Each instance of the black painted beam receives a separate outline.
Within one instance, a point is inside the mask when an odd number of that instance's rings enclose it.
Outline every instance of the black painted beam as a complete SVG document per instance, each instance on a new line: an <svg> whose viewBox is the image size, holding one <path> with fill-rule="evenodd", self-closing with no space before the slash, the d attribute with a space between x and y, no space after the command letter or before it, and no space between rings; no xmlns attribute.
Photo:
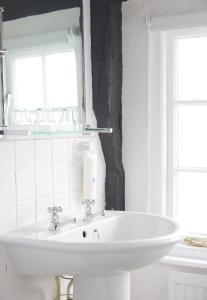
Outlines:
<svg viewBox="0 0 207 300"><path fill-rule="evenodd" d="M106 209L125 210L125 178L122 160L122 4L120 0L91 0L91 32L92 56L93 106L97 121L99 127L113 127L113 135L101 135L101 141L106 164Z"/></svg>

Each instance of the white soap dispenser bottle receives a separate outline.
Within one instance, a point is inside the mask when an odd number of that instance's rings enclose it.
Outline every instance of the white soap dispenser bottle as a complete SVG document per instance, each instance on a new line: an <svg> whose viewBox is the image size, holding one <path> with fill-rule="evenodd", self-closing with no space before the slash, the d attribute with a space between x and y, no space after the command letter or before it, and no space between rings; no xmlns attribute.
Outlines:
<svg viewBox="0 0 207 300"><path fill-rule="evenodd" d="M96 198L97 178L97 163L98 157L95 145L95 143L89 143L87 147L83 150L83 199L91 199L91 200Z"/></svg>

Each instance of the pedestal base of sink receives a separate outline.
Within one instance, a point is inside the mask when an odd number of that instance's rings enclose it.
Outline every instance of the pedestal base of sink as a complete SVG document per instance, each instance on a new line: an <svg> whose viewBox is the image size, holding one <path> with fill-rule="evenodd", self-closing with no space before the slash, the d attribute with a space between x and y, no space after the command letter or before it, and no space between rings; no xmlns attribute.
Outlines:
<svg viewBox="0 0 207 300"><path fill-rule="evenodd" d="M74 300L126 300L130 300L130 273L123 273L125 274L109 276L101 277L92 277L74 276Z"/></svg>

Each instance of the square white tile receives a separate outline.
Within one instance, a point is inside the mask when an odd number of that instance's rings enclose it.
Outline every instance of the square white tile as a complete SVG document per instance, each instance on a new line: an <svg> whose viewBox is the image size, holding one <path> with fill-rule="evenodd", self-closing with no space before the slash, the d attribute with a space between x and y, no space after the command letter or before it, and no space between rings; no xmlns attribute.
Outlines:
<svg viewBox="0 0 207 300"><path fill-rule="evenodd" d="M83 143L87 143L87 140L83 139L74 139L73 142L72 152L74 153L72 153L73 163L74 165L79 164L82 162L83 158Z"/></svg>
<svg viewBox="0 0 207 300"><path fill-rule="evenodd" d="M42 169L47 169L52 168L52 141L50 140L42 140L40 141L35 141L35 167L37 170Z"/></svg>
<svg viewBox="0 0 207 300"><path fill-rule="evenodd" d="M0 203L8 203L15 202L16 200L16 192L15 177L15 173L13 172L1 172L0 175Z"/></svg>
<svg viewBox="0 0 207 300"><path fill-rule="evenodd" d="M34 199L35 197L35 176L34 171L26 171L22 172L17 172L16 175L17 196L17 200L20 201L24 201L30 199Z"/></svg>
<svg viewBox="0 0 207 300"><path fill-rule="evenodd" d="M53 159L54 167L60 167L65 166L67 165L69 160L68 149L68 140L66 139L56 139L54 140L53 141Z"/></svg>
<svg viewBox="0 0 207 300"><path fill-rule="evenodd" d="M54 200L56 206L61 206L63 210L63 214L71 213L70 212L70 201L69 196L70 198L69 191L68 193L58 194L60 195L55 195Z"/></svg>
<svg viewBox="0 0 207 300"><path fill-rule="evenodd" d="M70 138L68 140L68 161L69 165L75 164L74 163L74 139Z"/></svg>
<svg viewBox="0 0 207 300"><path fill-rule="evenodd" d="M54 171L54 193L57 194L62 193L69 190L69 172L68 167L62 167L60 168L55 168Z"/></svg>
<svg viewBox="0 0 207 300"><path fill-rule="evenodd" d="M70 190L73 191L78 190L82 190L83 180L83 168L81 163L77 163L79 164L76 164L69 166L69 180Z"/></svg>
<svg viewBox="0 0 207 300"><path fill-rule="evenodd" d="M70 213L74 214L77 213L81 213L83 209L81 202L82 200L82 191L70 191Z"/></svg>
<svg viewBox="0 0 207 300"><path fill-rule="evenodd" d="M16 143L16 170L19 171L34 170L34 142L32 141L19 141L17 142Z"/></svg>
<svg viewBox="0 0 207 300"><path fill-rule="evenodd" d="M18 202L17 205L17 226L20 226L27 225L27 224L35 222L35 217L36 213L35 208L35 201L33 198L33 200Z"/></svg>
<svg viewBox="0 0 207 300"><path fill-rule="evenodd" d="M0 230L0 234L6 233L6 232L15 228L16 226L16 203L13 203L9 204L1 204L0 207L0 217L1 223Z"/></svg>
<svg viewBox="0 0 207 300"><path fill-rule="evenodd" d="M46 219L47 217L48 221L50 219L50 215L48 211L48 207L50 207L54 205L52 197L46 197L44 198L37 198L36 202L37 208L37 220Z"/></svg>
<svg viewBox="0 0 207 300"><path fill-rule="evenodd" d="M0 141L0 172L5 172L14 171L15 169L15 149L14 142L8 141Z"/></svg>
<svg viewBox="0 0 207 300"><path fill-rule="evenodd" d="M36 196L37 198L51 196L53 193L53 182L52 173L52 169L47 169L49 170L37 170L36 173Z"/></svg>

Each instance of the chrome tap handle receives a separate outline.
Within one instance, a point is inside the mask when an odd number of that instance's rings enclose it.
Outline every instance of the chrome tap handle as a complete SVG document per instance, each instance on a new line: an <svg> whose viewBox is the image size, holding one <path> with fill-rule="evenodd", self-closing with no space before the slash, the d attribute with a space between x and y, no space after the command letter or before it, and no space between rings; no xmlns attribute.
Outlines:
<svg viewBox="0 0 207 300"><path fill-rule="evenodd" d="M57 214L63 211L63 209L59 206L60 207L55 206L53 207L48 207L48 212L51 213L51 221L49 226L49 230L54 231L55 231L59 230L60 226L59 219L59 214Z"/></svg>
<svg viewBox="0 0 207 300"><path fill-rule="evenodd" d="M85 200L81 200L83 201L81 202L83 206L90 208L93 207L91 206L95 204L95 200L93 199L83 199Z"/></svg>
<svg viewBox="0 0 207 300"><path fill-rule="evenodd" d="M58 213L64 212L63 211L62 207L58 206L59 207L55 206L52 206L54 207L48 207L48 212L53 214L54 215Z"/></svg>
<svg viewBox="0 0 207 300"><path fill-rule="evenodd" d="M91 221L93 217L95 217L96 214L93 214L93 210L92 207L95 203L95 200L93 199L83 199L85 200L81 200L83 201L81 202L84 208L84 211L85 215L83 219L83 221Z"/></svg>

